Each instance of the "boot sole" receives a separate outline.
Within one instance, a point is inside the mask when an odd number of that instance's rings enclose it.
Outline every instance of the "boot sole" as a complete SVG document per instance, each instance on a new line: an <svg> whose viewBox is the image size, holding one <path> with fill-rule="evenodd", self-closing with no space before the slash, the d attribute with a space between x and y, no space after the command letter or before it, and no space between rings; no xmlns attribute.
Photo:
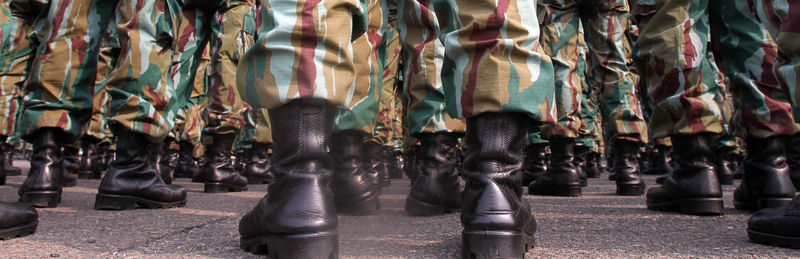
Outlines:
<svg viewBox="0 0 800 259"><path fill-rule="evenodd" d="M270 184L274 181L272 179L260 177L250 176L246 176L247 180L248 180L248 184Z"/></svg>
<svg viewBox="0 0 800 259"><path fill-rule="evenodd" d="M338 245L339 241L337 232L320 232L318 233L281 236L275 235L267 235L245 239L240 239L240 245L243 250L252 253L261 255L268 254L270 258L279 258L283 259L296 258L338 258Z"/></svg>
<svg viewBox="0 0 800 259"><path fill-rule="evenodd" d="M51 208L55 207L60 203L61 199L61 192L53 191L38 191L34 192L26 192L22 194L19 199L19 202L29 204L35 207L40 208Z"/></svg>
<svg viewBox="0 0 800 259"><path fill-rule="evenodd" d="M535 239L532 235L528 235L521 232L513 231L492 231L464 230L462 233L462 258L478 259L511 258L524 258L525 253L534 247L535 243Z"/></svg>
<svg viewBox="0 0 800 259"><path fill-rule="evenodd" d="M734 207L739 210L751 211L755 211L760 210L766 208L778 208L783 207L791 203L792 198L762 198L755 201L738 201L734 200Z"/></svg>
<svg viewBox="0 0 800 259"><path fill-rule="evenodd" d="M370 198L359 202L354 204L348 203L345 205L338 205L336 206L338 213L348 215L359 216L368 215L372 214L376 212L380 209L380 205L379 200L377 195Z"/></svg>
<svg viewBox="0 0 800 259"><path fill-rule="evenodd" d="M639 196L643 195L645 191L645 187L644 186L639 184L634 184L636 185L617 185L617 187L616 194L622 196Z"/></svg>
<svg viewBox="0 0 800 259"><path fill-rule="evenodd" d="M653 203L647 202L647 208L652 210L661 211L679 212L684 214L697 215L706 215L711 216L722 215L724 214L723 207L723 202L722 198L694 198L690 199L682 199L661 203Z"/></svg>
<svg viewBox="0 0 800 259"><path fill-rule="evenodd" d="M163 202L155 201L133 196L123 195L101 194L97 194L94 207L97 210L131 210L139 207L155 209L170 208L182 207L186 205L186 200L174 202Z"/></svg>
<svg viewBox="0 0 800 259"><path fill-rule="evenodd" d="M36 231L38 224L38 220L31 223L25 225L12 227L8 228L0 229L0 240L7 240L32 234Z"/></svg>
<svg viewBox="0 0 800 259"><path fill-rule="evenodd" d="M756 243L765 244L776 246L787 247L795 249L800 249L800 237L795 237L779 235L765 233L761 232L748 228L747 230L748 236L750 240Z"/></svg>
<svg viewBox="0 0 800 259"><path fill-rule="evenodd" d="M22 175L21 171L5 171L6 176L18 176Z"/></svg>
<svg viewBox="0 0 800 259"><path fill-rule="evenodd" d="M79 171L78 175L78 179L89 179L95 174L91 171Z"/></svg>
<svg viewBox="0 0 800 259"><path fill-rule="evenodd" d="M414 216L432 216L444 214L453 213L459 211L459 208L455 208L446 206L436 205L420 201L410 196L408 196L406 200L404 209L407 214Z"/></svg>
<svg viewBox="0 0 800 259"><path fill-rule="evenodd" d="M540 190L535 189L529 187L528 193L531 195L557 196L566 197L582 197L582 188L579 184L578 186L567 186L551 187L546 189Z"/></svg>
<svg viewBox="0 0 800 259"><path fill-rule="evenodd" d="M204 192L207 193L219 193L236 192L240 192L247 191L248 189L245 185L244 187L231 184L223 183L205 183L204 186Z"/></svg>

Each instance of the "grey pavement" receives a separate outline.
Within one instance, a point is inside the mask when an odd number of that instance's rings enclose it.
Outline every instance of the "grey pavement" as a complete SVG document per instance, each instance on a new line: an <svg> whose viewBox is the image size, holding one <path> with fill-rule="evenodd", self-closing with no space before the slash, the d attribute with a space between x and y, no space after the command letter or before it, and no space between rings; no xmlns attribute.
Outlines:
<svg viewBox="0 0 800 259"><path fill-rule="evenodd" d="M35 235L0 242L0 258L199 258L256 258L238 248L238 221L266 192L266 185L251 185L248 192L220 194L202 194L202 185L178 178L177 183L186 187L189 194L187 207L162 210L141 209L128 211L98 211L92 209L99 180L80 180L78 187L64 188L63 200L57 208L39 209L39 227ZM764 257L775 258L800 257L800 250L764 246L748 242L745 230L749 214L732 208L732 186L725 186L726 216L702 217L650 211L645 208L644 197L622 197L614 195L615 185L604 177L591 179L581 198L526 196L539 225L536 247L525 256L531 258L741 258ZM392 186L385 189L381 198L382 209L376 214L369 216L339 216L340 252L342 258L458 258L460 246L460 226L458 213L432 217L412 217L404 214L403 205L409 189L407 180L392 180ZM8 184L0 187L0 201L12 202L18 199L16 192L25 177L16 176L8 178ZM15 161L16 165L27 171L27 161ZM655 177L647 176L648 187L655 186Z"/></svg>

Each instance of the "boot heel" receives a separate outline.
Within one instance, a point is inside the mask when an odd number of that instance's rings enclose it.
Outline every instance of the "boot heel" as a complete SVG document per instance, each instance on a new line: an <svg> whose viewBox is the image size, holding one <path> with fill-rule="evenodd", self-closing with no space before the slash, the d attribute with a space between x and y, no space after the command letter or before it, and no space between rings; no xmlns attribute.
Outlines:
<svg viewBox="0 0 800 259"><path fill-rule="evenodd" d="M758 209L773 208L780 208L788 205L793 200L790 198L765 198L763 199L759 199L757 202Z"/></svg>
<svg viewBox="0 0 800 259"><path fill-rule="evenodd" d="M56 207L61 200L61 192L26 192L21 195L19 201L22 203L26 203L30 204L35 207L44 208L49 208Z"/></svg>
<svg viewBox="0 0 800 259"><path fill-rule="evenodd" d="M679 205L681 212L685 214L700 215L724 215L723 206L723 200L719 198L706 198L704 199L687 199L679 201Z"/></svg>
<svg viewBox="0 0 800 259"><path fill-rule="evenodd" d="M450 208L442 206L435 205L423 202L409 196L406 200L404 211L413 216L431 216L444 214L457 211L457 209Z"/></svg>
<svg viewBox="0 0 800 259"><path fill-rule="evenodd" d="M500 258L524 258L525 253L534 246L533 237L524 234L520 232L504 231L486 231L464 230L462 233L462 258L479 259L485 258L489 259Z"/></svg>
<svg viewBox="0 0 800 259"><path fill-rule="evenodd" d="M97 210L131 210L136 208L137 201L133 198L129 197L113 195L105 194L97 194L94 208Z"/></svg>
<svg viewBox="0 0 800 259"><path fill-rule="evenodd" d="M622 196L640 196L644 194L644 190L645 188L641 185L637 184L635 185L618 185L616 194Z"/></svg>

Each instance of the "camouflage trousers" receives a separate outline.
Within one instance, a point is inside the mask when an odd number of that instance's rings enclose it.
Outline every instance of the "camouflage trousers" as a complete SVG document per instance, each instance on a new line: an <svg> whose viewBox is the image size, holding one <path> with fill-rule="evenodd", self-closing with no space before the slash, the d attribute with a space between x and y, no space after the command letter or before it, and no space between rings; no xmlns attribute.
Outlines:
<svg viewBox="0 0 800 259"><path fill-rule="evenodd" d="M777 48L768 31L759 21L763 21L749 8L757 2L753 0L742 1L732 0L715 1L710 5L708 0L685 1L667 1L639 0L635 9L636 15L645 18L639 20L642 31L637 42L639 65L654 105L650 126L654 139L671 135L706 133L723 134L726 124L724 89L714 82L719 80L708 57L711 24L714 24L713 48L725 54L719 56L722 69L729 77L729 86L735 94L737 112L733 116L734 125L742 125L743 136L763 138L778 135L790 135L797 132L797 125L793 123L789 102L789 89L779 84L771 72Z"/></svg>
<svg viewBox="0 0 800 259"><path fill-rule="evenodd" d="M97 72L95 80L92 112L88 128L86 135L101 141L109 143L113 142L113 135L108 125L108 121L110 101L110 97L105 87L109 77L114 68L115 68L120 49L116 28L112 22L107 29L103 40L101 43L100 52L98 60Z"/></svg>
<svg viewBox="0 0 800 259"><path fill-rule="evenodd" d="M475 116L488 112L518 112L528 114L534 121L545 124L554 122L555 113L553 68L550 58L544 54L538 42L538 22L534 0L489 1L484 0L462 1L443 1L434 5L423 1L406 0L398 2L398 21L404 45L408 49L431 49L430 42L440 42L444 49L440 72L441 82L445 98L445 107L450 115L458 118ZM428 69L411 62L407 70Z"/></svg>
<svg viewBox="0 0 800 259"><path fill-rule="evenodd" d="M541 41L546 54L552 57L555 70L556 100L558 122L544 134L559 137L577 138L583 124L581 120L581 103L583 90L580 73L578 73L578 63L581 52L578 42L583 29L589 56L585 58L593 76L587 79L600 88L601 95L598 101L602 107L608 128L608 135L611 140L619 138L640 142L647 142L647 128L636 91L635 77L629 70L627 65L630 49L622 47L627 43L625 33L629 26L629 7L626 0L542 0L539 4L543 14L542 33Z"/></svg>
<svg viewBox="0 0 800 259"><path fill-rule="evenodd" d="M99 48L115 5L115 1L81 0L51 0L45 9L36 17L30 38L38 42L24 88L25 92L23 113L17 129L23 137L28 137L41 127L61 128L70 137L80 137L86 130L92 110L92 105L99 52Z"/></svg>
<svg viewBox="0 0 800 259"><path fill-rule="evenodd" d="M378 116L373 132L374 137L379 143L402 151L402 118L403 114L402 107L402 88L398 83L397 79L400 62L402 48L400 44L399 35L395 23L390 22L383 34L382 41L378 50L378 56L384 63L382 74L378 76L382 79Z"/></svg>
<svg viewBox="0 0 800 259"><path fill-rule="evenodd" d="M31 60L35 45L28 39L33 21L32 17L20 15L15 15L9 7L9 0L2 0L0 3L0 135L7 137L12 136L15 132L18 115L21 108L21 100L22 94L21 87L27 73L28 67Z"/></svg>
<svg viewBox="0 0 800 259"><path fill-rule="evenodd" d="M800 5L797 1L779 0L771 0L772 12L768 13L771 21L779 21L779 25L771 25L775 34L775 38L778 46L778 55L775 62L774 71L780 85L785 88L789 89L793 106L793 113L796 121L800 121L800 49L797 43L800 38L800 12ZM770 2L770 0L764 0L764 2Z"/></svg>

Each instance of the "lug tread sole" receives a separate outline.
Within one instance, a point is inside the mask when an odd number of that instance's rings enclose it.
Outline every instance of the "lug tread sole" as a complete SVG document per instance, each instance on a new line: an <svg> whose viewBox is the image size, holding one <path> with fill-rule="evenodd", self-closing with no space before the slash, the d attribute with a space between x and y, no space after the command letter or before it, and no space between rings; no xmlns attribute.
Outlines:
<svg viewBox="0 0 800 259"><path fill-rule="evenodd" d="M289 235L265 235L244 239L240 239L240 246L244 251L260 255L269 255L269 258L291 259L292 258L338 258L338 245L339 241L337 232L320 232L316 233Z"/></svg>
<svg viewBox="0 0 800 259"><path fill-rule="evenodd" d="M29 235L35 233L38 225L38 220L21 226L15 226L13 227L0 229L0 240L7 240L15 238Z"/></svg>
<svg viewBox="0 0 800 259"><path fill-rule="evenodd" d="M755 230L748 228L747 230L748 236L750 240L756 243L772 245L774 246L787 247L795 249L800 249L800 237L796 237L779 235L766 233Z"/></svg>
<svg viewBox="0 0 800 259"><path fill-rule="evenodd" d="M740 201L734 200L734 207L739 210L752 211L757 211L766 208L778 208L783 207L791 203L792 198L760 198L760 199L748 201Z"/></svg>
<svg viewBox="0 0 800 259"><path fill-rule="evenodd" d="M94 208L98 210L130 210L138 208L164 209L182 207L186 205L186 200L171 202L166 202L156 201L134 196L124 195L102 194L97 194Z"/></svg>
<svg viewBox="0 0 800 259"><path fill-rule="evenodd" d="M41 208L51 208L55 207L60 203L61 199L61 192L55 191L31 191L20 194L19 203L24 203L29 204L34 207Z"/></svg>
<svg viewBox="0 0 800 259"><path fill-rule="evenodd" d="M535 237L519 231L492 231L464 230L462 233L462 258L477 259L514 258L525 258L525 254L535 246Z"/></svg>

